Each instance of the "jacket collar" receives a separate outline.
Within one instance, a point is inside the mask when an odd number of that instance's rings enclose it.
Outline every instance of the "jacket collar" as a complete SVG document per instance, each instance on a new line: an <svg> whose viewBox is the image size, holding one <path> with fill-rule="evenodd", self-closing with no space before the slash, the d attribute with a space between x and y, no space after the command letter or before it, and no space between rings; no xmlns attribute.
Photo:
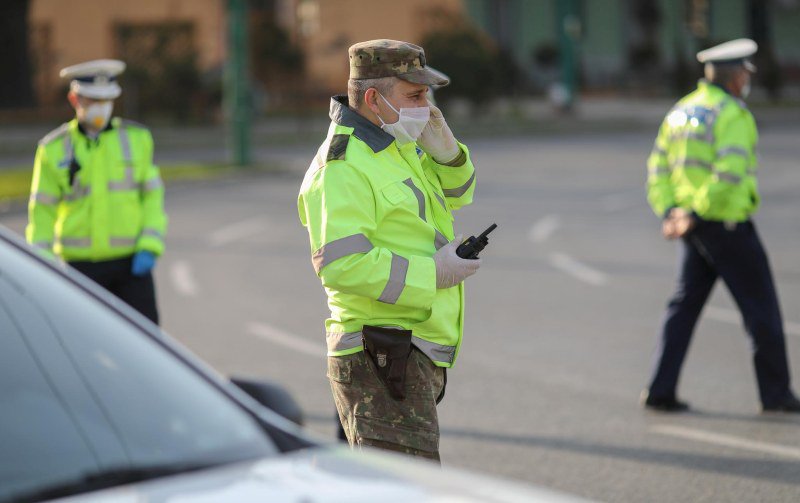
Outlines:
<svg viewBox="0 0 800 503"><path fill-rule="evenodd" d="M700 79L699 83L699 87L707 89L707 90L720 92L724 94L726 98L730 98L742 108L747 109L747 106L744 100L740 98L733 95L728 89L723 86L711 82L705 79Z"/></svg>
<svg viewBox="0 0 800 503"><path fill-rule="evenodd" d="M77 128L80 133L85 137L90 138L87 131L81 123L76 119L73 120L77 123ZM114 129L113 120L114 119L110 119L107 124L105 128L99 132L97 137L99 138L100 134L110 130Z"/></svg>
<svg viewBox="0 0 800 503"><path fill-rule="evenodd" d="M336 95L331 98L330 110L329 115L332 121L339 125L353 128L353 135L364 142L372 149L374 153L378 153L388 147L395 139L395 138L362 116L357 112L349 107L348 99L346 95Z"/></svg>
<svg viewBox="0 0 800 503"><path fill-rule="evenodd" d="M705 79L700 79L699 84L700 87L705 87L708 89L715 89L721 91L730 96L733 97L733 96L727 88L721 85L712 82Z"/></svg>

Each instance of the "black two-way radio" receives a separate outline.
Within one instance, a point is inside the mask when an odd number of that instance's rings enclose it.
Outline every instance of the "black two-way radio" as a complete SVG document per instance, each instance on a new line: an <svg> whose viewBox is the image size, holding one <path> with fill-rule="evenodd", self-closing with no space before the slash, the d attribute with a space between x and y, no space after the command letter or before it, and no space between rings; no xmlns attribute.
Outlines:
<svg viewBox="0 0 800 503"><path fill-rule="evenodd" d="M457 248L456 253L459 257L466 259L477 259L479 254L488 244L488 234L494 230L498 225L494 223L477 237L471 236Z"/></svg>

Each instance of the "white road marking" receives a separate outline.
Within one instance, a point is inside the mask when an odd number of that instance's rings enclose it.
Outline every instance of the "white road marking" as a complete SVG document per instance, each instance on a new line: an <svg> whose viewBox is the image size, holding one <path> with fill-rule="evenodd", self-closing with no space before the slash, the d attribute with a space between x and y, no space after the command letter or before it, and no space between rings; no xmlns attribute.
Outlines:
<svg viewBox="0 0 800 503"><path fill-rule="evenodd" d="M191 267L187 261L179 260L174 262L170 271L170 277L176 291L182 295L190 297L197 296L199 290L192 273Z"/></svg>
<svg viewBox="0 0 800 503"><path fill-rule="evenodd" d="M531 241L535 243L541 243L547 240L561 225L560 218L556 215L547 215L536 222L530 229L528 236Z"/></svg>
<svg viewBox="0 0 800 503"><path fill-rule="evenodd" d="M734 310L712 306L706 306L704 309L704 315L713 320L723 322L735 324L740 326L743 324L741 316L739 312ZM800 336L800 323L784 321L784 331L786 335Z"/></svg>
<svg viewBox="0 0 800 503"><path fill-rule="evenodd" d="M318 358L325 357L326 353L323 342L316 344L307 341L296 335L289 333L267 324L259 322L249 322L246 327L248 333L263 339L307 355Z"/></svg>
<svg viewBox="0 0 800 503"><path fill-rule="evenodd" d="M800 459L800 448L765 442L757 441L730 435L709 432L702 430L670 425L657 425L650 428L651 432L658 434L729 447L758 452L771 454L796 459Z"/></svg>
<svg viewBox="0 0 800 503"><path fill-rule="evenodd" d="M550 265L580 280L593 285L598 286L604 285L608 280L608 276L604 273L590 267L563 253L552 253L549 257L549 261Z"/></svg>
<svg viewBox="0 0 800 503"><path fill-rule="evenodd" d="M222 246L247 237L261 233L265 229L267 224L261 216L237 222L223 227L211 233L208 239L211 246L216 247Z"/></svg>

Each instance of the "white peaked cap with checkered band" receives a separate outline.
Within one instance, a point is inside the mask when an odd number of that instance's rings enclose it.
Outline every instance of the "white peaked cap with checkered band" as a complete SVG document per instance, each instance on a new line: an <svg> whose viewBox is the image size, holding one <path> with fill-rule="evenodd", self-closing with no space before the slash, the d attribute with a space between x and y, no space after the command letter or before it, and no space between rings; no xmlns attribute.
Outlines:
<svg viewBox="0 0 800 503"><path fill-rule="evenodd" d="M60 70L60 77L70 80L70 90L81 96L94 99L105 100L117 98L121 93L121 89L117 81L117 76L125 70L126 65L123 61L111 59L98 59L73 65Z"/></svg>

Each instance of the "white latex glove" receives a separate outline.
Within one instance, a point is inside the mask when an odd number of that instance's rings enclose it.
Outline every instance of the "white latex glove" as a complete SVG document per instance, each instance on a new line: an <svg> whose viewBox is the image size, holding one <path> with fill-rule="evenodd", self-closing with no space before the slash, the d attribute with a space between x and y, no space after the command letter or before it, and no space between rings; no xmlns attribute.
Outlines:
<svg viewBox="0 0 800 503"><path fill-rule="evenodd" d="M456 250L463 241L463 236L459 235L452 241L438 250L433 257L436 269L436 285L437 289L441 289L450 288L457 285L476 272L479 268L481 264L481 259L463 259L456 254Z"/></svg>
<svg viewBox="0 0 800 503"><path fill-rule="evenodd" d="M436 161L441 164L450 162L460 155L460 148L452 132L446 122L441 111L429 101L430 111L430 118L416 143Z"/></svg>

